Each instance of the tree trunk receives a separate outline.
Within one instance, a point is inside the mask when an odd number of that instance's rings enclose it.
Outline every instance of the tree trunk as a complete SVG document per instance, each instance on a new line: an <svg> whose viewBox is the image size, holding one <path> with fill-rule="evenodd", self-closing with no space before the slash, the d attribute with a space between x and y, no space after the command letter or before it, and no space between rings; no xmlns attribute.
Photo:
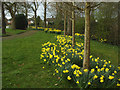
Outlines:
<svg viewBox="0 0 120 90"><path fill-rule="evenodd" d="M64 38L66 34L66 12L65 10L64 17Z"/></svg>
<svg viewBox="0 0 120 90"><path fill-rule="evenodd" d="M84 48L84 55L83 68L85 69L89 69L90 66L89 61L90 57L89 59L90 55L90 2L86 2L85 5L85 35Z"/></svg>
<svg viewBox="0 0 120 90"><path fill-rule="evenodd" d="M46 29L46 0L45 0L44 7L44 26Z"/></svg>
<svg viewBox="0 0 120 90"><path fill-rule="evenodd" d="M35 27L37 30L37 22L36 18L37 18L36 10L34 11L35 15Z"/></svg>
<svg viewBox="0 0 120 90"><path fill-rule="evenodd" d="M69 35L70 25L70 20L69 19L70 17L68 15L67 22L67 35Z"/></svg>
<svg viewBox="0 0 120 90"><path fill-rule="evenodd" d="M67 23L67 35L72 35L72 33L71 30L72 32L71 27L71 23L70 16L68 16Z"/></svg>
<svg viewBox="0 0 120 90"><path fill-rule="evenodd" d="M72 47L76 46L75 45L75 18L74 9L73 7L72 14ZM74 7L74 3L73 1L73 5Z"/></svg>
<svg viewBox="0 0 120 90"><path fill-rule="evenodd" d="M24 2L25 9L25 13L27 20L28 18L28 11L27 4L28 3Z"/></svg>
<svg viewBox="0 0 120 90"><path fill-rule="evenodd" d="M6 26L5 18L4 7L4 2L2 2L2 34L6 34L6 30L5 32Z"/></svg>
<svg viewBox="0 0 120 90"><path fill-rule="evenodd" d="M12 19L11 29L12 28L14 31L16 29L15 22L15 15Z"/></svg>

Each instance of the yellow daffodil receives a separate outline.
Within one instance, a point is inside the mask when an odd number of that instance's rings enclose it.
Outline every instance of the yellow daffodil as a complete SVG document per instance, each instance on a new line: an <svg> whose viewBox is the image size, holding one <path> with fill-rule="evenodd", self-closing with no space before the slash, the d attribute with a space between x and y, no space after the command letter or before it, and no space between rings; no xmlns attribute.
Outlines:
<svg viewBox="0 0 120 90"><path fill-rule="evenodd" d="M71 77L69 76L66 78L69 80L71 80Z"/></svg>
<svg viewBox="0 0 120 90"><path fill-rule="evenodd" d="M110 70L107 68L104 70L107 72Z"/></svg>
<svg viewBox="0 0 120 90"><path fill-rule="evenodd" d="M62 62L63 66L65 63L66 62Z"/></svg>
<svg viewBox="0 0 120 90"><path fill-rule="evenodd" d="M110 74L108 78L111 79L109 80L114 79L114 76L110 76Z"/></svg>
<svg viewBox="0 0 120 90"><path fill-rule="evenodd" d="M118 68L120 71L120 66Z"/></svg>
<svg viewBox="0 0 120 90"><path fill-rule="evenodd" d="M84 69L84 72L88 72L88 69Z"/></svg>
<svg viewBox="0 0 120 90"><path fill-rule="evenodd" d="M114 71L115 75L117 72L118 71Z"/></svg>
<svg viewBox="0 0 120 90"><path fill-rule="evenodd" d="M117 85L118 86L120 87L120 84L118 82Z"/></svg>
<svg viewBox="0 0 120 90"><path fill-rule="evenodd" d="M76 77L79 77L79 74L76 74Z"/></svg>
<svg viewBox="0 0 120 90"><path fill-rule="evenodd" d="M93 78L94 79L98 78L97 74L96 76L95 74Z"/></svg>
<svg viewBox="0 0 120 90"><path fill-rule="evenodd" d="M46 61L46 59L43 60Z"/></svg>
<svg viewBox="0 0 120 90"><path fill-rule="evenodd" d="M102 70L98 68L97 71L100 72Z"/></svg>
<svg viewBox="0 0 120 90"><path fill-rule="evenodd" d="M98 66L95 67L98 68Z"/></svg>
<svg viewBox="0 0 120 90"><path fill-rule="evenodd" d="M101 83L105 81L103 80L102 78L100 81Z"/></svg>
<svg viewBox="0 0 120 90"><path fill-rule="evenodd" d="M95 70L96 69L91 69L91 73L93 73Z"/></svg>
<svg viewBox="0 0 120 90"><path fill-rule="evenodd" d="M113 72L112 75L115 75Z"/></svg>
<svg viewBox="0 0 120 90"><path fill-rule="evenodd" d="M78 84L79 84L79 81L75 82Z"/></svg>
<svg viewBox="0 0 120 90"><path fill-rule="evenodd" d="M88 82L88 85L91 85L91 82Z"/></svg>

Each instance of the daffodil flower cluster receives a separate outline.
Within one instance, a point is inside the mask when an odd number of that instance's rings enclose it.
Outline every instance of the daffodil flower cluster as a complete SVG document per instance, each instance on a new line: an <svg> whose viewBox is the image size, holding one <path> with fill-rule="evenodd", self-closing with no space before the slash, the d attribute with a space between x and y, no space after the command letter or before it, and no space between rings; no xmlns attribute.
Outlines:
<svg viewBox="0 0 120 90"><path fill-rule="evenodd" d="M58 29L46 28L41 27L37 27L37 28L33 26L30 27L34 30L39 30L52 33L61 34L62 31Z"/></svg>
<svg viewBox="0 0 120 90"><path fill-rule="evenodd" d="M111 62L106 60L101 60L99 57L95 58L91 55L90 58L90 70L81 68L83 67L82 65L84 57L84 45L85 44L76 42L76 44L74 48L72 48L72 37L70 36L65 36L65 37L62 35L58 35L56 38L57 44L48 42L43 44L42 47L42 53L40 57L44 62L51 64L55 66L55 73L53 75L57 74L58 75L61 77L64 75L68 81L73 80L74 80L77 85L81 88L95 87L97 88L115 87L115 86L119 87L120 85L120 77L118 75L119 70L120 72L120 67L116 68L115 66L111 65Z"/></svg>

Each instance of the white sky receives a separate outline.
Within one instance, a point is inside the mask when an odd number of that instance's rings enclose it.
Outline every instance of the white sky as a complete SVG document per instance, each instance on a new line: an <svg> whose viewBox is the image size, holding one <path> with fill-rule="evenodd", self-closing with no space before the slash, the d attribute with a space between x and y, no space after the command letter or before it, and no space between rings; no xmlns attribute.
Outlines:
<svg viewBox="0 0 120 90"><path fill-rule="evenodd" d="M44 20L44 8L43 4L40 4L38 9L37 12L37 16L40 16L41 19ZM12 18L11 17L11 16L8 12L6 15L7 20L8 19ZM49 15L51 14L47 12L47 13L46 17L48 18L52 17ZM34 16L34 13L32 13L31 16L27 17L29 18Z"/></svg>

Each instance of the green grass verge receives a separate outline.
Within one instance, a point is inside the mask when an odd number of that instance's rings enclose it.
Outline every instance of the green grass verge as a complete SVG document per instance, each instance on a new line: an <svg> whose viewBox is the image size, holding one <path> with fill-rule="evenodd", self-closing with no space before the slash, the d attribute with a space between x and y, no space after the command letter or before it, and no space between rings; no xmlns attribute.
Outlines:
<svg viewBox="0 0 120 90"><path fill-rule="evenodd" d="M118 65L118 62L120 64L118 60L120 57L118 54L118 49L120 52L120 47L115 45L111 45L103 42L103 43L93 40L91 40L90 43L90 52L92 56L93 54L93 57L100 57L100 59L104 59L109 60L111 61L113 65ZM76 41L79 42L80 42L80 38L76 38ZM83 42L82 39L81 41Z"/></svg>
<svg viewBox="0 0 120 90"><path fill-rule="evenodd" d="M11 40L7 40L3 41L2 46L3 51L2 52L2 77L3 75L2 82L3 88L62 88L77 87L73 85L72 85L66 80L65 79L60 82L59 81L58 77L52 75L54 71L54 67L46 64L44 64L44 62L40 60L40 54L42 53L41 48L42 50L42 44L49 41L51 42L55 42L56 44L55 34L46 33L43 31L38 31L37 33L32 35L33 36L29 36L22 38L18 38ZM112 64L117 65L117 60L118 62L117 56L118 50L117 46L115 46L103 43L98 42L91 40L91 54L95 57L99 56L100 58L110 60L112 61ZM45 68L43 69L42 67L44 66ZM79 41L79 39L76 40Z"/></svg>
<svg viewBox="0 0 120 90"><path fill-rule="evenodd" d="M118 50L120 50L120 48L119 47L115 45L111 45L106 43L102 43L97 41L91 40L91 44L90 42L91 48L91 54L95 57L100 57L102 59L110 60L113 65L118 65L119 61L118 63L118 58L120 58L118 55Z"/></svg>
<svg viewBox="0 0 120 90"><path fill-rule="evenodd" d="M26 32L26 30L22 30L16 29L17 30L8 29L7 27L6 32L5 36L4 34L2 35L3 37L8 36L19 34Z"/></svg>
<svg viewBox="0 0 120 90"><path fill-rule="evenodd" d="M54 67L43 63L44 62L40 60L40 56L42 47L42 44L48 41L53 42L55 42L55 35L57 34L51 34L40 31L39 32L31 36L30 36L23 38L19 38L11 40L7 40L3 41L3 45L2 50L3 48L2 57L2 77L3 75L2 82L3 88L39 88L65 88L74 87L69 84L67 80L64 80L59 83L58 84L59 80L58 77L52 75L54 71ZM42 67L44 66L45 68L43 69ZM56 85L57 84L59 85Z"/></svg>

